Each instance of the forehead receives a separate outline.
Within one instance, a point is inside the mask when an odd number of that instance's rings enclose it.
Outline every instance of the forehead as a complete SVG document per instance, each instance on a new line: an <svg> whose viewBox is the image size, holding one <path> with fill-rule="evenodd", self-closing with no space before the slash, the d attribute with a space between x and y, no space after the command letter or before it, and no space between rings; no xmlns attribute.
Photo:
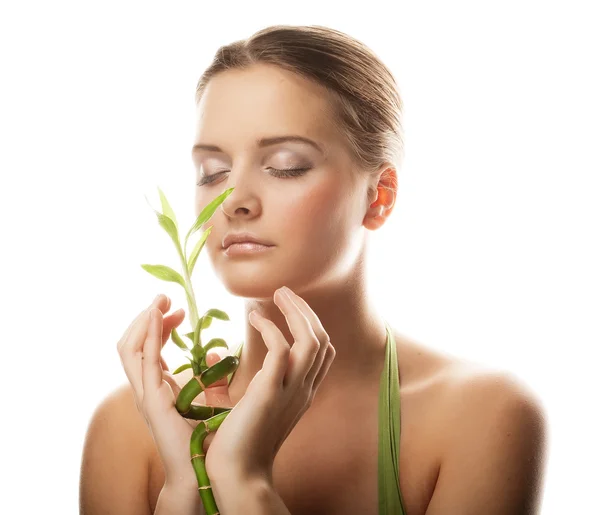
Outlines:
<svg viewBox="0 0 600 515"><path fill-rule="evenodd" d="M327 141L336 138L331 116L331 108L325 88L289 71L270 65L261 64L242 70L229 70L220 73L210 80L197 107L196 134L199 141L219 140L224 141L244 141L253 142L259 137L276 136L282 134L298 134L321 141L327 147Z"/></svg>

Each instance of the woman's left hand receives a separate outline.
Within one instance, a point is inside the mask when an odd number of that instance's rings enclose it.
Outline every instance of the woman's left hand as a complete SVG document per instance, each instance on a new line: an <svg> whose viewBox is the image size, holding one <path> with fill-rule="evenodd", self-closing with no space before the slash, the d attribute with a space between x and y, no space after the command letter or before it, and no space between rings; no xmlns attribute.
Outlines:
<svg viewBox="0 0 600 515"><path fill-rule="evenodd" d="M250 322L261 334L268 350L262 367L249 384L244 395L233 408L216 432L206 455L206 469L209 476L224 477L234 476L249 479L257 477L271 481L274 460L279 449L298 421L311 405L317 389L327 373L335 356L335 351L319 319L306 302L290 290L290 298L280 289L275 292L274 300L284 315L294 339L293 345L289 344L282 333L272 321L256 313L250 315Z"/></svg>

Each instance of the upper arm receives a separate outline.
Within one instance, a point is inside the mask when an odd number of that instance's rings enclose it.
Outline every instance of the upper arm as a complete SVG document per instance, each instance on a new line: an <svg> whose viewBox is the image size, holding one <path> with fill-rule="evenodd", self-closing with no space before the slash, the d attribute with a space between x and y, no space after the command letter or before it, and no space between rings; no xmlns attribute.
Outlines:
<svg viewBox="0 0 600 515"><path fill-rule="evenodd" d="M546 417L540 401L526 386L506 374L475 377L465 385L461 401L455 405L454 425L458 430L445 452L435 489L425 515L440 515L449 513L499 515L532 515L538 513L546 455Z"/></svg>
<svg viewBox="0 0 600 515"><path fill-rule="evenodd" d="M86 433L81 464L80 487L80 515L151 515L148 499L149 459L145 450L143 438L148 431L144 421L136 407L131 389L128 382L105 398L94 411Z"/></svg>

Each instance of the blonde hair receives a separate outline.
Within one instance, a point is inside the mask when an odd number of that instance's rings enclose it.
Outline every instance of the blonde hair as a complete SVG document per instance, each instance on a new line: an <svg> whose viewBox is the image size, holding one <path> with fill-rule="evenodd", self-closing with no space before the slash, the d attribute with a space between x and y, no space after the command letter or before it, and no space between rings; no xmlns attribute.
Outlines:
<svg viewBox="0 0 600 515"><path fill-rule="evenodd" d="M386 163L391 163L396 170L400 168L404 155L402 120L402 103L395 80L391 72L366 45L344 33L331 28L313 25L307 26L275 25L260 30L247 39L235 41L218 49L212 62L199 79L196 90L196 103L199 102L210 79L220 72L232 69L244 69L259 63L272 64L300 75L324 87L330 94L335 125L341 128L348 150L360 169L373 175Z"/></svg>

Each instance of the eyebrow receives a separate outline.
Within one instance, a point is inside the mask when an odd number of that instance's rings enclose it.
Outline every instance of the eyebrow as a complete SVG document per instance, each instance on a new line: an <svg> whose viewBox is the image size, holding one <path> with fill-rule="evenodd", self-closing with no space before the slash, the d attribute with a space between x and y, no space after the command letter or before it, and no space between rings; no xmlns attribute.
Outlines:
<svg viewBox="0 0 600 515"><path fill-rule="evenodd" d="M263 138L257 141L257 146L261 148L285 142L297 142L309 144L323 154L325 154L325 152L319 144L308 138L297 135L285 135L287 136L282 136L267 138ZM192 154L203 150L207 151L224 152L219 146L197 143L192 147Z"/></svg>

